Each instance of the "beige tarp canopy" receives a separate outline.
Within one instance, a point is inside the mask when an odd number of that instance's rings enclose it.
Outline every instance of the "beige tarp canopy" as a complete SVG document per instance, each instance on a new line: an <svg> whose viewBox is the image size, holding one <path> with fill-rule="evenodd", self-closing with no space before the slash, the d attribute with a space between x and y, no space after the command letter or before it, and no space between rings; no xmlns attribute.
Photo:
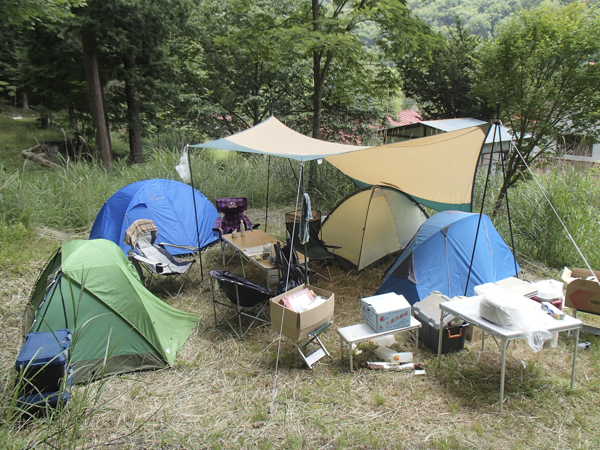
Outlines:
<svg viewBox="0 0 600 450"><path fill-rule="evenodd" d="M289 128L274 117L270 118L253 127L224 138L200 144L191 145L188 147L197 147L256 153L285 157L301 161L307 161L368 148L368 147L335 143L320 140L308 137Z"/></svg>
<svg viewBox="0 0 600 450"><path fill-rule="evenodd" d="M473 184L480 151L490 127L489 123L480 126L367 149L341 155L327 157L326 160L357 182L358 186L373 185L383 185L392 187L410 195L419 203L429 206L437 210L446 210L450 209L470 211L471 207Z"/></svg>
<svg viewBox="0 0 600 450"><path fill-rule="evenodd" d="M289 158L302 161L324 158L355 181L359 186L382 185L396 188L412 196L417 202L439 210L456 209L466 211L471 211L472 191L479 155L490 125L486 124L452 132L376 147L365 147L341 144L317 140L303 135L287 127L273 116L258 125L225 138L189 146L217 149L258 153Z"/></svg>

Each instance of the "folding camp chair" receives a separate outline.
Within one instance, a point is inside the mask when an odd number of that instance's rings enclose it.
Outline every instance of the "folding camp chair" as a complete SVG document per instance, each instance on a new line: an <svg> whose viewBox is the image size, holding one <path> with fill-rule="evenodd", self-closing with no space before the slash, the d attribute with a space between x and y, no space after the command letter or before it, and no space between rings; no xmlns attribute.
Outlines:
<svg viewBox="0 0 600 450"><path fill-rule="evenodd" d="M278 242L274 244L275 250L275 256L274 265L278 268L280 276L280 280L277 286L277 293L280 294L303 284L307 284L305 267L300 264L297 253L291 245L291 241L288 237L286 240L286 245L282 247Z"/></svg>
<svg viewBox="0 0 600 450"><path fill-rule="evenodd" d="M244 213L247 209L247 198L222 198L220 199L216 199L216 208L218 213L223 213L223 217L218 217L213 230L218 232L220 240L223 234L227 234L231 233L235 230L239 232L242 220L246 230L258 228L261 224L253 224L250 220Z"/></svg>
<svg viewBox="0 0 600 450"><path fill-rule="evenodd" d="M210 270L210 277L215 280L211 284L215 322L216 326L224 322L228 324L237 337L242 339L256 322L263 324L270 323L268 312L269 299L274 296L274 292L242 277L226 271ZM222 302L215 295L215 281L226 295L230 301L229 303ZM237 317L237 326L233 323ZM221 319L219 322L217 311ZM244 324L242 318L246 319Z"/></svg>
<svg viewBox="0 0 600 450"><path fill-rule="evenodd" d="M191 253L197 251L198 247L183 246L175 244L157 242L158 232L153 220L141 219L135 221L125 232L124 243L132 247L128 254L130 260L137 269L141 279L145 281L146 277L145 272L149 275L149 284L153 279L170 296L170 292L165 288L158 278L159 275L175 278L180 278L182 282L177 292L178 295L186 281L193 283L188 274L195 260L182 260L172 255L166 250L165 246L186 249Z"/></svg>
<svg viewBox="0 0 600 450"><path fill-rule="evenodd" d="M331 281L331 276L328 265L334 257L333 252L342 247L328 245L323 242L321 238L321 233L322 215L320 210L311 210L312 219L308 220L309 230L309 239L306 244L301 244L299 235L300 229L301 211L291 212L285 214L286 229L288 234L292 239L294 249L307 257L312 264L313 270L318 275ZM318 272L324 268L328 271L326 276ZM320 264L313 264L318 262Z"/></svg>

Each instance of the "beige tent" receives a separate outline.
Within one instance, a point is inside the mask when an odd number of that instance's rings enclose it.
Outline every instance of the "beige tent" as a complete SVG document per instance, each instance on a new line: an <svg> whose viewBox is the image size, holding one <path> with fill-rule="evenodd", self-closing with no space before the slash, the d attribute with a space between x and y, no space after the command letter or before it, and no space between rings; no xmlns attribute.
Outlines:
<svg viewBox="0 0 600 450"><path fill-rule="evenodd" d="M342 144L324 141L308 137L289 128L274 117L270 118L253 127L224 138L199 144L192 145L188 147L196 147L257 153L284 157L301 161L307 161L369 148L362 146Z"/></svg>
<svg viewBox="0 0 600 450"><path fill-rule="evenodd" d="M440 211L450 209L470 211L475 174L481 149L489 129L489 123L476 127L375 147L341 155L330 156L325 159L358 183L359 186L372 185L383 185L392 187L406 193L419 203Z"/></svg>
<svg viewBox="0 0 600 450"><path fill-rule="evenodd" d="M406 195L394 189L383 186L372 186L355 191L337 204L322 225L322 240L329 246L341 247L335 250L334 254L346 268L361 270L388 255L401 250L405 247L427 217L422 208Z"/></svg>

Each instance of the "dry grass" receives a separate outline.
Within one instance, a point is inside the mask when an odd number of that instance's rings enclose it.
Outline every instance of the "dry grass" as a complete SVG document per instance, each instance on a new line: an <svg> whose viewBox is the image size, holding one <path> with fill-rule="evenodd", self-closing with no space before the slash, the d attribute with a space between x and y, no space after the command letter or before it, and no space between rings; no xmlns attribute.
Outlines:
<svg viewBox="0 0 600 450"><path fill-rule="evenodd" d="M359 298L373 294L382 279L386 265L357 274L343 272L337 265L332 266L333 283L313 277L312 283L336 294L334 325L323 334L325 344L334 358L321 360L312 371L304 369L289 340L268 327L252 329L244 340L236 340L226 327L215 327L208 270L222 268L217 245L203 255L204 279L196 268L197 286L187 286L177 298L165 298L158 289L154 292L174 307L197 314L202 318L170 370L136 373L109 380L100 396L106 404L96 410L79 430L78 447L109 444L117 448L560 448L597 448L600 444L597 431L600 425L598 368L600 340L585 335L583 339L593 341L592 349L579 352L576 389L569 391L572 339L562 334L558 347L534 354L523 341L510 346L506 383L506 402L504 415L498 415L500 353L491 341L482 353L479 343L468 343L466 351L444 357L440 370L431 351L422 347L415 359L426 366L426 375L416 376L408 372L387 373L362 369L350 373L347 359L340 360L336 328L360 322ZM0 355L3 373L11 372L20 344L20 315L35 278L33 270L20 277L5 278L0 288L3 327ZM283 210L270 212L269 233L283 238ZM73 388L73 405L97 384ZM525 264L524 276L536 278L547 269ZM407 336L397 335L397 349L413 350ZM357 362L373 359L373 349L366 344ZM45 239L67 240L63 234L44 230ZM252 211L251 220L264 223L264 212ZM247 277L262 284L261 272L247 273ZM46 258L37 258L30 263L40 270ZM239 271L239 263L234 258L227 270ZM275 373L278 345L281 344L278 369Z"/></svg>

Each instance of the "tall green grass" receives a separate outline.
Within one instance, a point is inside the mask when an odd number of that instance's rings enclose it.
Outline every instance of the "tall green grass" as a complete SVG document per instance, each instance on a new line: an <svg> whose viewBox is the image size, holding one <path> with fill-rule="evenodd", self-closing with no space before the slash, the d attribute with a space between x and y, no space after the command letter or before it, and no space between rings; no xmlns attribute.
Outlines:
<svg viewBox="0 0 600 450"><path fill-rule="evenodd" d="M123 160L115 161L113 171L107 171L100 161L81 163L69 162L59 170L43 169L28 161L20 171L0 170L0 221L7 223L22 223L61 229L84 230L90 227L104 202L120 188L136 181L154 178L181 179L175 169L182 154L177 150L154 150L147 155L147 163L139 165L129 165ZM192 149L191 154L191 170L195 188L212 201L224 197L247 197L252 208L264 208L268 200L271 205L294 205L297 194L301 164L282 158L250 155L233 152ZM313 206L328 212L336 201L351 191L351 184L347 178L326 162L318 166L319 178L323 181L310 192Z"/></svg>
<svg viewBox="0 0 600 450"><path fill-rule="evenodd" d="M600 168L582 169L569 164L557 163L535 173L536 180L522 181L508 192L510 214L512 222L515 247L518 253L549 267L560 268L564 266L587 267L569 236L571 236L592 268L596 269L600 268ZM484 211L492 217L494 203L502 181L500 175L496 174L490 181ZM505 240L510 246L510 234L506 204L503 209L493 218L494 224ZM477 186L474 207L479 212L485 174L481 174Z"/></svg>

